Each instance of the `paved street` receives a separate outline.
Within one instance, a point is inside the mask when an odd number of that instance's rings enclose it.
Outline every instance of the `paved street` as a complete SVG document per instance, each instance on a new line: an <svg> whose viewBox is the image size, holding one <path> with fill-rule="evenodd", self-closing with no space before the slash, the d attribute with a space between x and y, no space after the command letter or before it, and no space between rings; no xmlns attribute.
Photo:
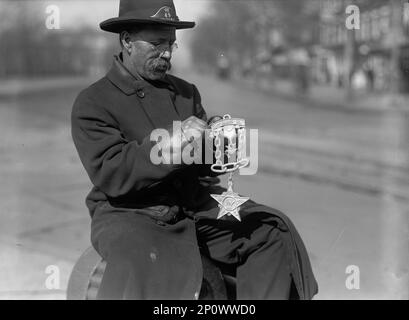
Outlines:
<svg viewBox="0 0 409 320"><path fill-rule="evenodd" d="M283 211L292 219L305 241L320 288L318 299L408 299L408 253L408 191L409 125L408 116L399 112L356 112L312 107L300 101L279 98L265 90L259 91L243 83L219 82L208 76L189 74L184 78L196 84L202 95L203 104L209 115L229 113L233 116L246 118L248 128L259 128L259 169L257 175L236 178L238 192ZM64 299L69 273L76 259L89 244L89 219L84 200L90 185L72 143L69 128L70 112L73 100L80 89L74 85L67 89L58 89L19 96L0 97L0 200L0 299ZM351 265L358 266L360 271L360 289L348 290L345 285L347 277L346 268ZM45 282L48 275L45 268L50 265L58 266L60 271L60 289L46 289Z"/></svg>

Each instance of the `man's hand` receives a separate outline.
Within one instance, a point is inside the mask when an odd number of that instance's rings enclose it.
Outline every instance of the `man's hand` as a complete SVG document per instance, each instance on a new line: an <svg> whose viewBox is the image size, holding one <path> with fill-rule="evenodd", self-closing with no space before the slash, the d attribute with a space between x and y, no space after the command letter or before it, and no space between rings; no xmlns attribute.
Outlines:
<svg viewBox="0 0 409 320"><path fill-rule="evenodd" d="M174 133L171 139L172 139L171 144L174 148L173 152L181 152L189 144L195 141L199 141L202 137L204 132L208 125L202 120L194 116L192 116L184 120L181 124L181 132Z"/></svg>
<svg viewBox="0 0 409 320"><path fill-rule="evenodd" d="M220 183L220 179L217 177L203 176L198 178L201 185L205 187L209 187L217 185Z"/></svg>
<svg viewBox="0 0 409 320"><path fill-rule="evenodd" d="M172 159L174 155L177 158L181 156L184 149L187 145L194 143L202 143L201 140L204 133L207 128L207 123L193 115L185 120L181 124L181 131L174 132L168 144L163 147L162 152L168 153L168 158Z"/></svg>
<svg viewBox="0 0 409 320"><path fill-rule="evenodd" d="M182 144L182 148L188 143L190 143L194 141L200 140L203 135L203 134L207 127L207 123L200 119L194 116L191 116L182 122L182 137L183 135Z"/></svg>

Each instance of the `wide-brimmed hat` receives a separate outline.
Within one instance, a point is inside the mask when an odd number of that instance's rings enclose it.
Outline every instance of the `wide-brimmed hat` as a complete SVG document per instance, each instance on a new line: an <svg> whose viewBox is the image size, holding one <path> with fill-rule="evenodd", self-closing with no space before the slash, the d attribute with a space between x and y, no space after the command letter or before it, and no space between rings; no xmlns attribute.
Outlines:
<svg viewBox="0 0 409 320"><path fill-rule="evenodd" d="M133 26L142 25L166 25L175 27L177 29L183 29L192 28L195 26L195 22L184 21L180 21L176 14L176 10L174 5L173 0L120 0L119 16L117 17L106 20L100 23L100 28L105 31L116 33L119 33Z"/></svg>

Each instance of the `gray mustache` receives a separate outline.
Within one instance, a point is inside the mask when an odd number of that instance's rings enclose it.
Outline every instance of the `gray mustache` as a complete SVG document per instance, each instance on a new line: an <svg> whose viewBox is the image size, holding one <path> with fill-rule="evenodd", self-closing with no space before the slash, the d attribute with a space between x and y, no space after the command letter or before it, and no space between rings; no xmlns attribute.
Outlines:
<svg viewBox="0 0 409 320"><path fill-rule="evenodd" d="M155 59L152 64L152 68L155 70L170 70L171 68L171 64L170 62L165 60L161 58L157 59Z"/></svg>

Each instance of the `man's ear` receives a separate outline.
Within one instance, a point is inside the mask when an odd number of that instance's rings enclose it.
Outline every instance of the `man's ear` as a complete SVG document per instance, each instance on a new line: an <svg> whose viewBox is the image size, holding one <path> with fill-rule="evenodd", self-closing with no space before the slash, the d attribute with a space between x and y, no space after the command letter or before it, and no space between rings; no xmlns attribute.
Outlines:
<svg viewBox="0 0 409 320"><path fill-rule="evenodd" d="M126 51L129 55L131 52L131 47L132 49L131 42L131 38L129 32L125 31L122 31L120 35L121 44L122 46Z"/></svg>

